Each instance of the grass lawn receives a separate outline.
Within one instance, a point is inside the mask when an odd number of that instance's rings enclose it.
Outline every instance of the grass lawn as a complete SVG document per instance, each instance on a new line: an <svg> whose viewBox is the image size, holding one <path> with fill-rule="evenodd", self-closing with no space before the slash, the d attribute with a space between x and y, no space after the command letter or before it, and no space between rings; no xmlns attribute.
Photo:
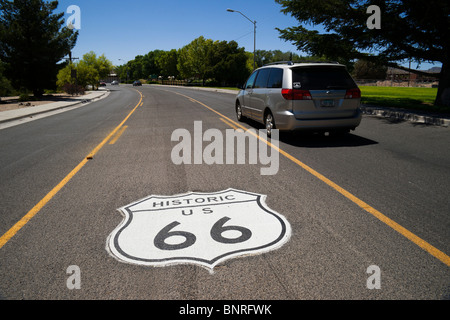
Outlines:
<svg viewBox="0 0 450 320"><path fill-rule="evenodd" d="M409 109L433 112L450 113L450 108L438 107L433 106L437 93L437 88L424 88L402 87L387 87L365 86L360 86L362 94L362 103L365 104L387 107Z"/></svg>
<svg viewBox="0 0 450 320"><path fill-rule="evenodd" d="M446 107L435 107L434 103L437 93L437 88L427 88L405 87L388 87L366 86L359 86L362 93L362 103L364 104L384 107L406 109L437 113L450 114L450 108ZM216 87L223 89L230 89L238 91L240 89L227 87Z"/></svg>

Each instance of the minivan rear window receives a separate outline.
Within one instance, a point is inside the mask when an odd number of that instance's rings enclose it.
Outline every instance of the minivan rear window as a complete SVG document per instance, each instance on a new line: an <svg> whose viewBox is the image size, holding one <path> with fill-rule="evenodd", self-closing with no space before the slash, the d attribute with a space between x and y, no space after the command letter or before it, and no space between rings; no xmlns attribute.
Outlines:
<svg viewBox="0 0 450 320"><path fill-rule="evenodd" d="M339 67L302 67L300 68L292 68L293 78L293 89L316 90L339 90L356 88L357 86L345 68Z"/></svg>

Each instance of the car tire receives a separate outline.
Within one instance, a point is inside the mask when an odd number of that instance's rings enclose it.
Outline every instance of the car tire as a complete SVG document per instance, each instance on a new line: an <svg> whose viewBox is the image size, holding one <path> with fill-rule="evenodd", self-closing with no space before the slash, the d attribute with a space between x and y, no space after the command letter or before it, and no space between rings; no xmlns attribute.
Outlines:
<svg viewBox="0 0 450 320"><path fill-rule="evenodd" d="M241 122L243 122L247 119L242 115L242 108L239 102L237 102L236 105L236 112L237 120Z"/></svg>
<svg viewBox="0 0 450 320"><path fill-rule="evenodd" d="M272 130L276 129L275 122L272 113L269 111L268 110L265 114L264 119L265 128L267 132L267 137L271 138L272 134Z"/></svg>

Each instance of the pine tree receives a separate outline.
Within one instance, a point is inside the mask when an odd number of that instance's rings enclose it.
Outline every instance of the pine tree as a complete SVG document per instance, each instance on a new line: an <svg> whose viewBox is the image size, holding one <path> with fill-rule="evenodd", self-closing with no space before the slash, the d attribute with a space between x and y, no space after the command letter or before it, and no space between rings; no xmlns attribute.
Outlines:
<svg viewBox="0 0 450 320"><path fill-rule="evenodd" d="M281 30L279 29L282 39L293 42L298 48L314 55L325 56L330 59L340 61L349 61L355 59L362 59L380 64L405 69L397 64L404 61L427 62L442 62L442 67L438 92L435 104L440 105L450 106L450 2L446 0L336 0L276 0L282 7L282 12L291 15L299 21L299 25ZM368 23L371 18L371 14L367 12L372 4L379 8L381 22L378 28L371 28ZM321 26L325 29L324 33L311 29L315 26Z"/></svg>
<svg viewBox="0 0 450 320"><path fill-rule="evenodd" d="M55 14L53 12L58 6L58 1L47 2L40 0L16 0L12 1L0 0L0 59L7 64L6 75L15 89L31 91L37 96L41 96L46 88L51 88L55 87L57 73L59 68L58 64L70 51L75 45L79 33L64 26L64 12Z"/></svg>

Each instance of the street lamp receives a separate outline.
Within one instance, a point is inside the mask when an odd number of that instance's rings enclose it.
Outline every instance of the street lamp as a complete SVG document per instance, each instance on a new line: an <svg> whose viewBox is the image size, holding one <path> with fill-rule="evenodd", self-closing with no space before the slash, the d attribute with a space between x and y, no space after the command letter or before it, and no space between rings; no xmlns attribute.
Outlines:
<svg viewBox="0 0 450 320"><path fill-rule="evenodd" d="M227 11L230 12L235 12L239 13L251 22L254 26L254 61L253 66L255 71L256 67L256 21L253 21L241 12L236 10L233 10L228 8Z"/></svg>

